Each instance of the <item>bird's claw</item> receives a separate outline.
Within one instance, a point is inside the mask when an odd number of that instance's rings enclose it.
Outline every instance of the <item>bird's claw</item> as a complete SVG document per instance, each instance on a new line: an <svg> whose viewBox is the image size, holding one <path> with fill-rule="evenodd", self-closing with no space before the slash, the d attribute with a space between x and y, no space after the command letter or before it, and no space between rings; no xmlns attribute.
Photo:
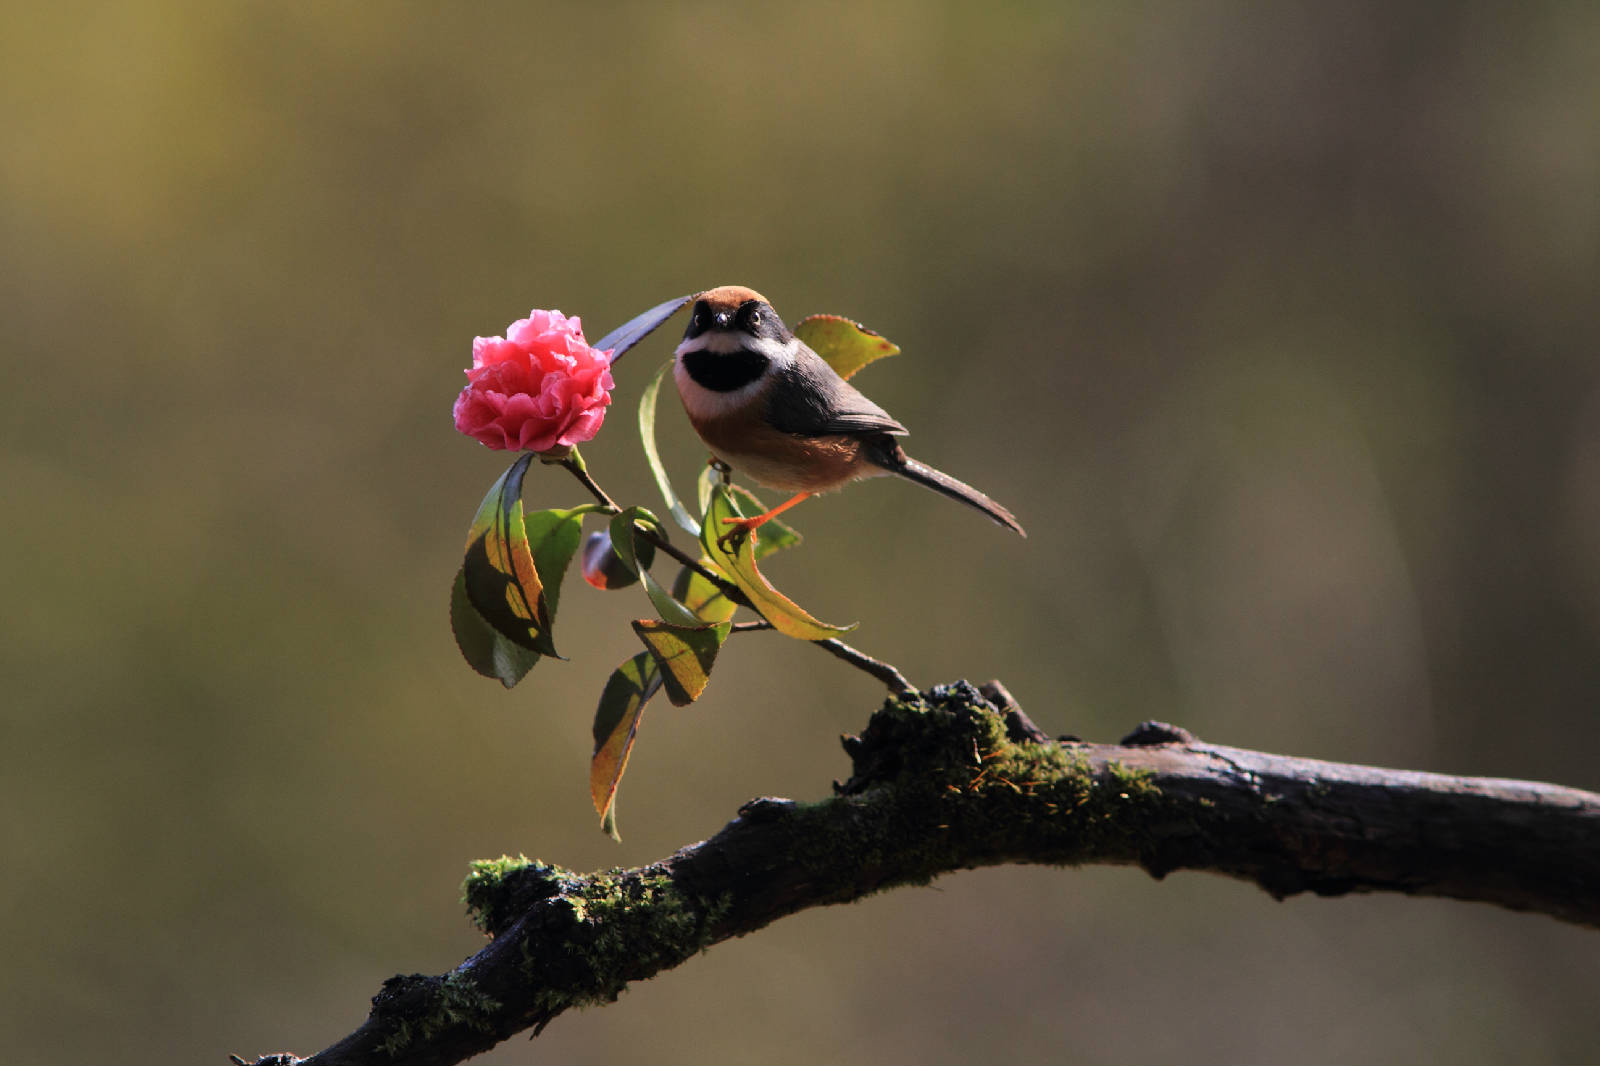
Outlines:
<svg viewBox="0 0 1600 1066"><path fill-rule="evenodd" d="M731 554L735 554L760 523L748 519L732 517L722 518L723 524L735 527L722 533L717 539L717 544L720 549Z"/></svg>

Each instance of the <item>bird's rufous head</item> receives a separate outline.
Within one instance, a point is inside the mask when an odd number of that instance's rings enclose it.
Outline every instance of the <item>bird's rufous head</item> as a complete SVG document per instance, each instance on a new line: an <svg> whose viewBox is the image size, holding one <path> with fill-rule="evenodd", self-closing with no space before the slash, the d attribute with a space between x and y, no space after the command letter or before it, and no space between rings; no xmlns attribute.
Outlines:
<svg viewBox="0 0 1600 1066"><path fill-rule="evenodd" d="M715 313L721 312L734 313L747 302L754 301L771 306L768 300L759 293L747 287L735 285L725 285L706 290L698 295L697 302L703 302L709 310Z"/></svg>
<svg viewBox="0 0 1600 1066"><path fill-rule="evenodd" d="M743 286L727 285L703 291L695 299L684 336L686 342L705 335L727 337L730 344L735 335L757 338L768 338L781 341L787 339L788 331L764 297L752 289Z"/></svg>

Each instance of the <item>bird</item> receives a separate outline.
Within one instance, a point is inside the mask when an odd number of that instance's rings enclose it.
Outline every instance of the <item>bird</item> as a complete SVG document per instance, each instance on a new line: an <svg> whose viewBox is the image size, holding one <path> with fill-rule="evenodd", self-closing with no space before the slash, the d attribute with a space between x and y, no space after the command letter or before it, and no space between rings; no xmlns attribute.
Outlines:
<svg viewBox="0 0 1600 1066"><path fill-rule="evenodd" d="M898 439L909 430L844 379L786 326L765 297L745 286L726 285L704 291L696 297L682 341L674 351L674 380L690 424L718 461L769 488L793 494L787 501L755 517L724 519L732 528L718 538L724 546L810 497L864 478L896 475L977 509L996 523L1026 537L1026 533L1011 512L975 488L907 456Z"/></svg>

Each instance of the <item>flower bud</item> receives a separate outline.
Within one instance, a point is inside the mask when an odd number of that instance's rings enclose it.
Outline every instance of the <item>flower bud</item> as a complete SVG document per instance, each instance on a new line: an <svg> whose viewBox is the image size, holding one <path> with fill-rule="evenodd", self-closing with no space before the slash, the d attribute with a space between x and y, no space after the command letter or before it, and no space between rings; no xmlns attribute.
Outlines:
<svg viewBox="0 0 1600 1066"><path fill-rule="evenodd" d="M607 531L599 531L590 534L586 539L581 551L581 567L584 579L595 588L605 590L627 587L638 580L637 574L626 567L617 554ZM639 562L646 567L653 561L654 547L646 542L636 542Z"/></svg>

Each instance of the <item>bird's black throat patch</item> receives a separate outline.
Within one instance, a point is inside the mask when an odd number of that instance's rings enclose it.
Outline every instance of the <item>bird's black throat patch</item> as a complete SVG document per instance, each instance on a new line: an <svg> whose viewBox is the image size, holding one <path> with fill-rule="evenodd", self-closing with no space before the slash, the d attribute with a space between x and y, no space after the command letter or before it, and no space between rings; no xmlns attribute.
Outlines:
<svg viewBox="0 0 1600 1066"><path fill-rule="evenodd" d="M769 361L766 355L744 348L723 354L701 349L686 353L682 356L684 366L690 377L700 386L715 392L732 392L756 380L766 371Z"/></svg>

